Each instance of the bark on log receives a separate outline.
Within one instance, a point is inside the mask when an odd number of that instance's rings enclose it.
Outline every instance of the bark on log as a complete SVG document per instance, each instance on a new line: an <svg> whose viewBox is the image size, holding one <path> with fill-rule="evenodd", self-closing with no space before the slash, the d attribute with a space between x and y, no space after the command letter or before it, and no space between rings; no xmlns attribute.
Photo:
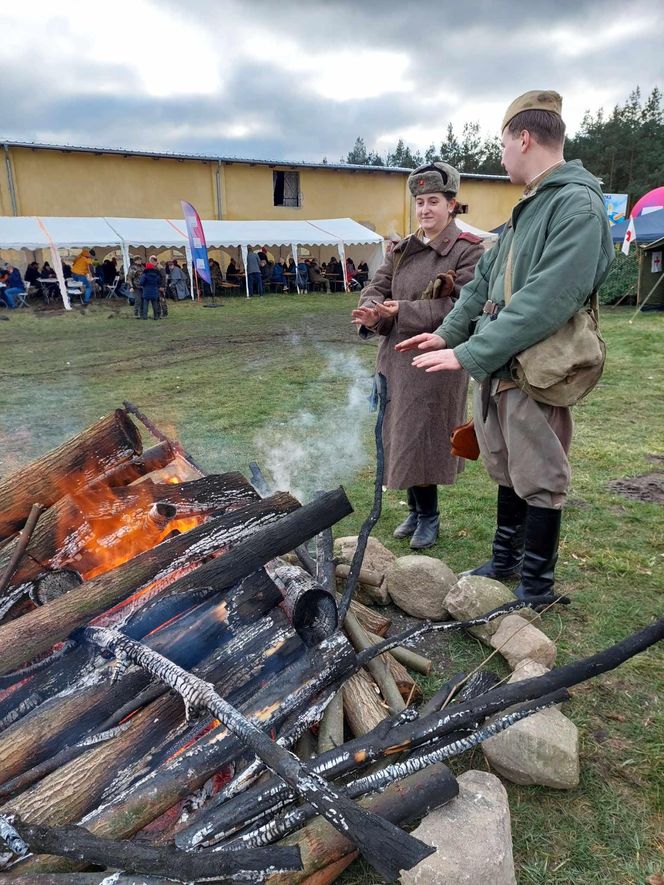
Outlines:
<svg viewBox="0 0 664 885"><path fill-rule="evenodd" d="M123 410L119 409L60 446L0 481L0 538L8 537L21 528L28 516L33 503L37 501L46 507L50 507L66 492L84 486L100 475L140 454L142 450L141 437L136 427Z"/></svg>
<svg viewBox="0 0 664 885"><path fill-rule="evenodd" d="M126 486L144 477L169 465L174 459L176 454L170 443L166 441L157 444L145 450L138 456L106 473L102 476L95 479L86 487L93 491L98 484L108 487L121 487Z"/></svg>
<svg viewBox="0 0 664 885"><path fill-rule="evenodd" d="M83 822L87 829L105 838L128 838L200 786L221 767L243 751L239 742L221 728L200 740L193 753L184 753L161 768L154 776L136 784L120 797L89 815ZM265 730L276 727L295 711L308 707L325 686L339 678L353 666L354 658L352 647L342 634L338 633L308 652L301 660L256 692L241 709ZM48 857L29 859L16 868L16 874L65 871L80 868L71 863Z"/></svg>
<svg viewBox="0 0 664 885"><path fill-rule="evenodd" d="M385 656L380 656L368 662L367 669L378 686L390 712L397 713L405 707L404 700L391 673ZM373 644L366 631L362 627L354 614L350 610L344 621L344 627L356 651L362 651L369 647Z"/></svg>
<svg viewBox="0 0 664 885"><path fill-rule="evenodd" d="M418 818L445 803L458 794L458 785L446 765L438 765L390 786L381 794L361 801L360 805L397 824L405 824ZM330 827L324 820L317 818L304 829L284 839L281 844L299 847L302 855L303 871L295 874L281 874L269 877L266 885L299 885L316 872L329 866L354 851L353 843Z"/></svg>
<svg viewBox="0 0 664 885"><path fill-rule="evenodd" d="M312 775L295 756L281 748L223 698L206 682L197 678L142 644L134 642L120 633L102 628L87 627L84 632L86 639L101 648L134 662L174 688L182 697L187 707L208 710L211 715L216 717L288 784L291 788L339 831L347 835L375 869L387 878L394 877L402 867L411 868L432 852L428 846L379 817L366 813L331 786L320 775Z"/></svg>
<svg viewBox="0 0 664 885"><path fill-rule="evenodd" d="M374 609L366 606L352 599L349 609L356 617L362 627L366 630L382 637L385 636L391 625L391 620L379 613ZM341 601L341 594L335 593L338 606Z"/></svg>
<svg viewBox="0 0 664 885"><path fill-rule="evenodd" d="M283 552L283 536L299 536L307 529L296 519L294 532L290 522L277 532L256 534L268 524L299 507L299 503L288 494L278 493L271 498L255 502L240 510L228 513L186 533L167 540L115 569L82 585L64 596L0 628L0 648L4 649L0 662L0 675L7 673L44 652L75 629L148 584L158 589L165 583L171 583L179 571L191 569L203 559L218 552L220 548L238 548L226 554L223 566L211 570L216 576L223 575L226 587L258 568L275 555ZM336 494L333 507L324 516L335 521L352 510L342 491ZM201 585L197 578L185 583Z"/></svg>
<svg viewBox="0 0 664 885"><path fill-rule="evenodd" d="M145 673L129 671L118 682L110 684L108 665L77 688L75 682L60 696L52 697L0 735L0 769L3 773L3 780L15 777L46 759L63 747L77 742L94 729L112 727L105 720L127 700L145 688L150 679ZM251 576L227 595L218 594L147 639L147 645L159 652L167 651L172 660L189 668L195 667L211 647L237 635L243 623L251 623L271 610L280 598L278 592L263 571ZM231 668L233 662L227 658L225 644L232 652L235 647L226 641L219 650L218 658L226 660L226 667ZM74 665L81 661L82 650L71 658ZM247 676L252 671L247 666Z"/></svg>
<svg viewBox="0 0 664 885"><path fill-rule="evenodd" d="M344 738L343 695L343 691L341 688L328 705L320 723L318 741L318 752L319 754L338 747L343 744Z"/></svg>
<svg viewBox="0 0 664 885"><path fill-rule="evenodd" d="M191 854L166 846L155 848L127 841L111 842L95 836L82 827L47 827L24 822L18 818L12 823L34 853L48 852L78 860L83 859L87 865L98 865L126 870L132 872L174 876L180 881L185 882L218 874L233 874L243 870L269 870L272 866L288 870L301 869L298 846L288 846L238 852L211 852Z"/></svg>
<svg viewBox="0 0 664 885"><path fill-rule="evenodd" d="M357 738L370 732L389 715L386 705L381 701L376 684L363 670L353 675L343 686L343 705L344 713L351 731Z"/></svg>

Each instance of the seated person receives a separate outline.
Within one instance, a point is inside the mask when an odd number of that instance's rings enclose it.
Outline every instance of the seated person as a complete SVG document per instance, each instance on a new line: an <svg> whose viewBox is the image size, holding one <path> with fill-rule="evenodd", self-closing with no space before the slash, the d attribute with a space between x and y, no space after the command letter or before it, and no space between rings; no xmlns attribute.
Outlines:
<svg viewBox="0 0 664 885"><path fill-rule="evenodd" d="M41 269L40 273L41 279L52 278L56 278L56 273L55 269L50 266L49 262L45 261Z"/></svg>
<svg viewBox="0 0 664 885"><path fill-rule="evenodd" d="M260 267L264 290L268 288L272 278L273 270L273 263L267 260L260 262Z"/></svg>
<svg viewBox="0 0 664 885"><path fill-rule="evenodd" d="M301 291L308 293L309 289L309 280L308 263L303 259L298 260L296 276L297 285Z"/></svg>
<svg viewBox="0 0 664 885"><path fill-rule="evenodd" d="M358 265L356 270L355 279L363 286L368 282L369 274L369 270L368 265L366 261L361 261Z"/></svg>
<svg viewBox="0 0 664 885"><path fill-rule="evenodd" d="M11 310L16 308L16 296L25 292L25 286L19 270L6 262L0 274L0 282L4 283L4 288L0 288L0 296Z"/></svg>
<svg viewBox="0 0 664 885"><path fill-rule="evenodd" d="M330 285L329 281L322 273L316 262L312 260L309 265L309 277L314 291L318 291L322 290L329 294L330 292Z"/></svg>
<svg viewBox="0 0 664 885"><path fill-rule="evenodd" d="M272 274L270 282L272 292L282 292L288 287L283 264L277 262L272 269Z"/></svg>
<svg viewBox="0 0 664 885"><path fill-rule="evenodd" d="M239 285L239 273L238 268L233 258L231 258L226 271L226 281L234 285Z"/></svg>
<svg viewBox="0 0 664 885"><path fill-rule="evenodd" d="M33 286L35 288L39 288L39 285L37 281L40 276L38 261L33 261L28 266L24 275L24 280L29 286Z"/></svg>

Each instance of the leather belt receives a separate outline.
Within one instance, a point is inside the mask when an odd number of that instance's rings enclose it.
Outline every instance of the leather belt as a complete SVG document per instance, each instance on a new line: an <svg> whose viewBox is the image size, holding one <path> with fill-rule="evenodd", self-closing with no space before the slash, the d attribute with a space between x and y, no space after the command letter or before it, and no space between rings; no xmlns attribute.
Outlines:
<svg viewBox="0 0 664 885"><path fill-rule="evenodd" d="M498 303L491 300L487 300L484 305L482 309L482 313L491 317L491 319L495 319L500 311L504 305Z"/></svg>

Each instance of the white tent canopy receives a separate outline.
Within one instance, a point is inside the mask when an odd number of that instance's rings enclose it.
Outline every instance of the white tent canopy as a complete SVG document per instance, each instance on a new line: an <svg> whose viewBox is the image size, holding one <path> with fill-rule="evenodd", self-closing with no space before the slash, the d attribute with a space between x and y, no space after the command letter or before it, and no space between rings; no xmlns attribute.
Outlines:
<svg viewBox="0 0 664 885"><path fill-rule="evenodd" d="M129 247L184 249L191 267L189 244L183 219L163 219L92 217L0 217L0 249L51 249L55 269L62 270L57 248L108 246L121 249L126 273L129 266ZM349 218L291 221L228 221L206 220L202 221L208 248L240 248L246 259L246 246L288 247L292 252L296 246L334 247L343 261L344 245L372 247L366 256L371 274L377 268L384 254L383 237ZM65 306L69 307L66 291L62 291Z"/></svg>

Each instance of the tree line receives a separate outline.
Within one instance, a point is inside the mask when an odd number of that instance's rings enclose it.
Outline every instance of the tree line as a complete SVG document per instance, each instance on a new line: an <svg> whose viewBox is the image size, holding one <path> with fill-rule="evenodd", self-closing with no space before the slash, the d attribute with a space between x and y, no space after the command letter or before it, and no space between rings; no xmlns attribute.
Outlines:
<svg viewBox="0 0 664 885"><path fill-rule="evenodd" d="M664 184L664 109L661 91L656 86L644 101L638 86L622 105L616 105L608 116L602 108L593 113L587 111L577 133L565 140L565 156L571 159L580 159L589 170L603 181L604 191L608 193L628 193L630 206L647 191ZM455 131L453 125L448 124L445 137L439 145L431 144L424 152L407 146L401 138L394 149L383 156L367 148L363 138L358 137L342 163L412 168L439 160L446 162L465 173L502 174L500 138L482 136L479 121L463 124L460 134Z"/></svg>

